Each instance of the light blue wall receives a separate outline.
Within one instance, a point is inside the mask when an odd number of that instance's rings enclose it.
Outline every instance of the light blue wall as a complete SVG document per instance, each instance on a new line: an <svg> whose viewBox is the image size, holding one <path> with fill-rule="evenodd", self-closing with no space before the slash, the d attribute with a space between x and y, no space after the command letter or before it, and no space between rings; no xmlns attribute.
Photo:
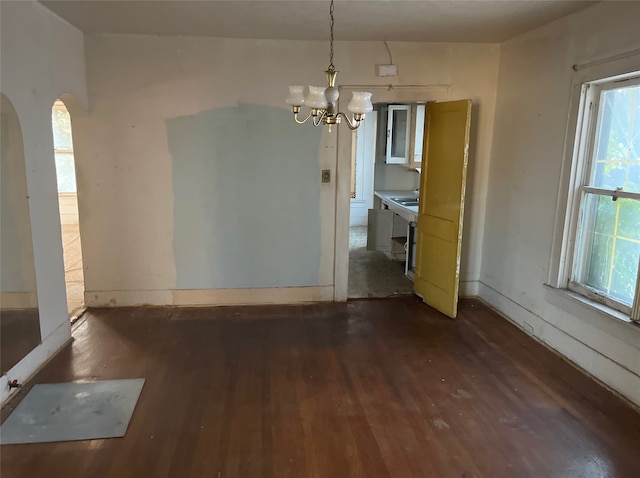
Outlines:
<svg viewBox="0 0 640 478"><path fill-rule="evenodd" d="M204 111L196 115L167 120L167 135L172 159L174 203L174 250L176 273L176 289L198 289L309 286L319 285L320 243L320 172L318 153L322 129L295 124L289 112L280 108L252 105Z"/></svg>

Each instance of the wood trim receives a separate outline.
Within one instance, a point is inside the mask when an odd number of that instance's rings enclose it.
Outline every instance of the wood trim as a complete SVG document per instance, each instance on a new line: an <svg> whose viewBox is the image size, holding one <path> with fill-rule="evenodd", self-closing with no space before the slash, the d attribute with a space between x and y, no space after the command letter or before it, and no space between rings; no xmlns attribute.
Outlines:
<svg viewBox="0 0 640 478"><path fill-rule="evenodd" d="M0 302L2 305L2 309L25 309L38 307L38 299L36 291L26 291L22 292L4 292L0 293Z"/></svg>
<svg viewBox="0 0 640 478"><path fill-rule="evenodd" d="M486 283L479 281L479 297L507 319L535 338L562 355L568 360L635 404L640 406L640 380L639 369L630 369L631 362L621 363L615 359L615 353L596 344L606 343L610 338L616 337L616 341L620 340L611 331L601 330L603 326L607 328L624 328L629 338L635 337L637 333L635 325L604 317L603 312L589 311L585 305L575 305L580 308L580 316L574 309L566 310L556 302L550 302L547 297L547 307L543 316L530 310ZM572 325L566 322L570 317L581 324L585 322L590 325L577 335ZM571 299L570 303L579 304L575 300ZM585 340L585 335L590 336L590 340ZM595 326L597 331L592 330Z"/></svg>
<svg viewBox="0 0 640 478"><path fill-rule="evenodd" d="M28 381L71 341L71 329L70 322L67 320L59 326L50 334L36 347L19 362L0 378L0 406L4 406L7 401L17 393L20 389L8 389L8 382L15 379L20 383L24 383Z"/></svg>
<svg viewBox="0 0 640 478"><path fill-rule="evenodd" d="M630 316L631 320L636 322L640 322L640 262L639 260L638 272L637 276L635 293L633 305Z"/></svg>
<svg viewBox="0 0 640 478"><path fill-rule="evenodd" d="M254 288L232 289L199 289L177 290L134 290L120 291L114 290L92 291L85 291L85 303L87 307L155 306L209 306L280 304L332 301L334 293L334 286L316 286L310 287Z"/></svg>
<svg viewBox="0 0 640 478"><path fill-rule="evenodd" d="M587 193L611 197L615 200L619 198L638 200L640 200L640 193L628 191L620 190L615 190L603 188L588 186L581 186L581 190Z"/></svg>

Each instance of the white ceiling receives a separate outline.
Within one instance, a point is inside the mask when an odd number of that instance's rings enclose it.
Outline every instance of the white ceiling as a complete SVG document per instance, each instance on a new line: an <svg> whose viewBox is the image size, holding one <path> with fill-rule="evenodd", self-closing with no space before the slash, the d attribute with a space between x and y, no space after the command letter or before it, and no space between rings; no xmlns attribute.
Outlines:
<svg viewBox="0 0 640 478"><path fill-rule="evenodd" d="M81 30L88 33L113 33L204 36L272 39L324 40L328 38L329 22L329 0L233 0L229 1L155 0L139 1L99 0L52 1L40 0L45 6ZM553 20L587 7L596 2L584 0L571 1L557 0L411 0L335 0L335 40L373 40L436 42L500 42Z"/></svg>

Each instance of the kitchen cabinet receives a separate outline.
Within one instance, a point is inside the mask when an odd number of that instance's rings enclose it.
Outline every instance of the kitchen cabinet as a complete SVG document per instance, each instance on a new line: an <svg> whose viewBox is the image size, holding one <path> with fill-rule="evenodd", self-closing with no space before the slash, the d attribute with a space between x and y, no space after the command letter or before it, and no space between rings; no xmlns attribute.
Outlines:
<svg viewBox="0 0 640 478"><path fill-rule="evenodd" d="M388 105L387 114L386 163L391 164L408 164L410 159L411 127L411 105Z"/></svg>
<svg viewBox="0 0 640 478"><path fill-rule="evenodd" d="M405 245L407 238L407 221L399 215L391 210L383 208L384 209L369 209L368 214L367 249L369 250L385 252L388 257L393 260L405 260L406 254Z"/></svg>
<svg viewBox="0 0 640 478"><path fill-rule="evenodd" d="M404 165L410 168L420 168L422 161L422 154L424 135L425 104L406 104L404 105L388 105L386 108L386 163Z"/></svg>
<svg viewBox="0 0 640 478"><path fill-rule="evenodd" d="M383 251L391 260L406 261L407 257L414 257L407 253L417 217L418 212L417 197L410 191L375 191L374 209L369 209L367 239L367 250ZM405 268L407 274L411 279L413 270L412 263Z"/></svg>
<svg viewBox="0 0 640 478"><path fill-rule="evenodd" d="M426 106L425 104L416 104L412 106L412 122L415 126L412 130L410 145L410 151L413 153L410 155L409 168L421 168L422 164L422 155L424 139L425 118Z"/></svg>

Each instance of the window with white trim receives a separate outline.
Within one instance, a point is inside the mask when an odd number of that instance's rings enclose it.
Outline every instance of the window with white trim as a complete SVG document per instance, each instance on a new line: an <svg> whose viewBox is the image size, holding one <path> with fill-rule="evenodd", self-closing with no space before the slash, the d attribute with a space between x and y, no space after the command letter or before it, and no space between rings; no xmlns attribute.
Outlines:
<svg viewBox="0 0 640 478"><path fill-rule="evenodd" d="M569 212L575 225L568 239L567 262L567 288L622 312L635 320L640 320L640 284L638 279L640 259L640 72L619 77L609 78L584 83L578 116L573 159L573 198Z"/></svg>

